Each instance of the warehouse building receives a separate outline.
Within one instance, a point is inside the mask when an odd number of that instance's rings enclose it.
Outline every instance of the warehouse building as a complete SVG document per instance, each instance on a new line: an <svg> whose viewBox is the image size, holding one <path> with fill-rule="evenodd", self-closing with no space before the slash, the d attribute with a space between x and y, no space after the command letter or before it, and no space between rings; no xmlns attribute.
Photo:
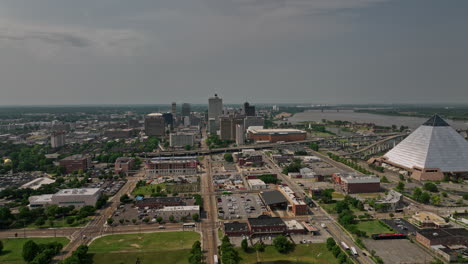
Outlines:
<svg viewBox="0 0 468 264"><path fill-rule="evenodd" d="M271 190L273 191L265 191L260 193L260 196L265 205L267 205L270 209L271 210L277 208L275 209L280 209L284 210L287 209L288 201L280 191L276 190Z"/></svg>
<svg viewBox="0 0 468 264"><path fill-rule="evenodd" d="M268 185L263 181L259 179L250 179L248 180L247 181L248 185L249 185L251 190L258 190L267 189L268 187Z"/></svg>

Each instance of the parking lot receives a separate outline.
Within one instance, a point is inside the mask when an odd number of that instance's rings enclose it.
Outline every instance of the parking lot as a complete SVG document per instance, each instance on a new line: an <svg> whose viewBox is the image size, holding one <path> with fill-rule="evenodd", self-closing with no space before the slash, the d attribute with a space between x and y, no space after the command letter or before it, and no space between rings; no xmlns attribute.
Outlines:
<svg viewBox="0 0 468 264"><path fill-rule="evenodd" d="M126 182L122 180L120 181L109 180L111 181L102 181L90 184L89 185L88 187L91 188L100 188L103 190L103 194L110 196L112 196L116 194L122 187L125 183Z"/></svg>
<svg viewBox="0 0 468 264"><path fill-rule="evenodd" d="M397 232L402 233L406 235L410 234L415 235L416 233L419 229L415 226L410 223L404 219L396 218L398 219L383 219L382 221L386 224L392 228Z"/></svg>
<svg viewBox="0 0 468 264"><path fill-rule="evenodd" d="M260 199L259 195L253 194L234 194L232 195L223 195L217 197L218 210L218 214L219 218L224 219L245 219L251 217L256 217L260 215L267 210Z"/></svg>
<svg viewBox="0 0 468 264"><path fill-rule="evenodd" d="M369 251L375 250L377 256L379 256L383 259L384 263L428 263L432 260L432 256L426 252L417 245L413 243L406 239L385 240L381 240L365 239L364 242Z"/></svg>

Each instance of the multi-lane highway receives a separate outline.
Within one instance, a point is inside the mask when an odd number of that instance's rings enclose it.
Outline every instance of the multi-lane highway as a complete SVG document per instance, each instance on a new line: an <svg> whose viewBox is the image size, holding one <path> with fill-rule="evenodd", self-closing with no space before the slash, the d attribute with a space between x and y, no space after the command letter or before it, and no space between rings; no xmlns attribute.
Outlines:
<svg viewBox="0 0 468 264"><path fill-rule="evenodd" d="M217 219L216 200L214 189L214 185L212 184L211 165L211 161L209 156L206 156L204 160L205 167L206 169L206 173L202 175L201 182L201 192L204 202L204 209L206 213L206 218L202 220L201 226L202 228L202 235L203 247L206 253L206 263L209 264L214 263L213 255L217 255L217 246L218 242L217 237L217 226L216 221Z"/></svg>

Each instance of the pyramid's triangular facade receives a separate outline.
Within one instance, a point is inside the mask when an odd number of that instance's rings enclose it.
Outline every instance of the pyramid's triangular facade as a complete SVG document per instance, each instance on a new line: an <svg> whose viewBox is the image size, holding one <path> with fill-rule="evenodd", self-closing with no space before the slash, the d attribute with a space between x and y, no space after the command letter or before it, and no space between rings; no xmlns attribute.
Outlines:
<svg viewBox="0 0 468 264"><path fill-rule="evenodd" d="M424 169L438 169L443 172L468 172L468 141L466 140L440 117L435 115L418 128L390 151L384 155L384 159L388 162L402 166L409 169L417 168Z"/></svg>

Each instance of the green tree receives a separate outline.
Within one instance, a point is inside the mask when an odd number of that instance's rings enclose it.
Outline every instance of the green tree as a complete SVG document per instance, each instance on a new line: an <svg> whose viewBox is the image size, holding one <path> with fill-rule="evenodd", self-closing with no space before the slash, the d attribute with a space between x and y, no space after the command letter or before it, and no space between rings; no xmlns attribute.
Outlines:
<svg viewBox="0 0 468 264"><path fill-rule="evenodd" d="M288 238L282 235L280 235L276 237L275 238L273 241L273 245L278 252L284 254L288 253L294 249L294 243L293 243L287 239Z"/></svg>
<svg viewBox="0 0 468 264"><path fill-rule="evenodd" d="M45 224L45 220L44 217L38 217L34 223L35 223L35 225L39 226L39 227Z"/></svg>
<svg viewBox="0 0 468 264"><path fill-rule="evenodd" d="M431 192L438 192L438 190L437 186L433 183L432 182L428 182L424 184L423 189Z"/></svg>
<svg viewBox="0 0 468 264"><path fill-rule="evenodd" d="M172 214L170 217L169 215L169 220L170 222L174 222L175 220L174 216Z"/></svg>
<svg viewBox="0 0 468 264"><path fill-rule="evenodd" d="M395 189L400 192L402 192L404 190L405 186L404 182L400 181L399 182Z"/></svg>
<svg viewBox="0 0 468 264"><path fill-rule="evenodd" d="M129 196L127 195L129 194L123 194L120 198L120 202L123 203L129 203L131 200Z"/></svg>
<svg viewBox="0 0 468 264"><path fill-rule="evenodd" d="M0 239L0 256L2 253L3 249L4 245L3 247L3 243Z"/></svg>
<svg viewBox="0 0 468 264"><path fill-rule="evenodd" d="M30 240L23 245L22 256L25 261L29 263L30 262L34 259L41 249L39 247L34 241Z"/></svg>
<svg viewBox="0 0 468 264"><path fill-rule="evenodd" d="M199 222L200 221L200 217L198 213L194 213L192 216L192 218L195 222Z"/></svg>
<svg viewBox="0 0 468 264"><path fill-rule="evenodd" d="M248 243L247 239L243 239L241 242L241 248L245 251L243 252L247 252L249 247L248 248Z"/></svg>
<svg viewBox="0 0 468 264"><path fill-rule="evenodd" d="M231 153L228 153L224 154L224 160L228 162L232 162L234 161L233 156Z"/></svg>
<svg viewBox="0 0 468 264"><path fill-rule="evenodd" d="M162 223L163 219L163 218L159 216L159 217L156 218L156 220L160 225Z"/></svg>
<svg viewBox="0 0 468 264"><path fill-rule="evenodd" d="M433 195L431 198L431 203L435 205L440 205L441 201L441 197L438 195Z"/></svg>
<svg viewBox="0 0 468 264"><path fill-rule="evenodd" d="M201 245L200 241L195 241L190 252L189 261L190 264L201 264L203 258Z"/></svg>
<svg viewBox="0 0 468 264"><path fill-rule="evenodd" d="M466 194L463 194L463 198L464 200L468 200L468 193L464 193Z"/></svg>
<svg viewBox="0 0 468 264"><path fill-rule="evenodd" d="M107 222L108 225L112 225L114 223L114 219L113 218L109 218L108 217Z"/></svg>
<svg viewBox="0 0 468 264"><path fill-rule="evenodd" d="M336 245L336 243L334 239L330 237L328 239L327 237L326 243L327 249L330 250Z"/></svg>

